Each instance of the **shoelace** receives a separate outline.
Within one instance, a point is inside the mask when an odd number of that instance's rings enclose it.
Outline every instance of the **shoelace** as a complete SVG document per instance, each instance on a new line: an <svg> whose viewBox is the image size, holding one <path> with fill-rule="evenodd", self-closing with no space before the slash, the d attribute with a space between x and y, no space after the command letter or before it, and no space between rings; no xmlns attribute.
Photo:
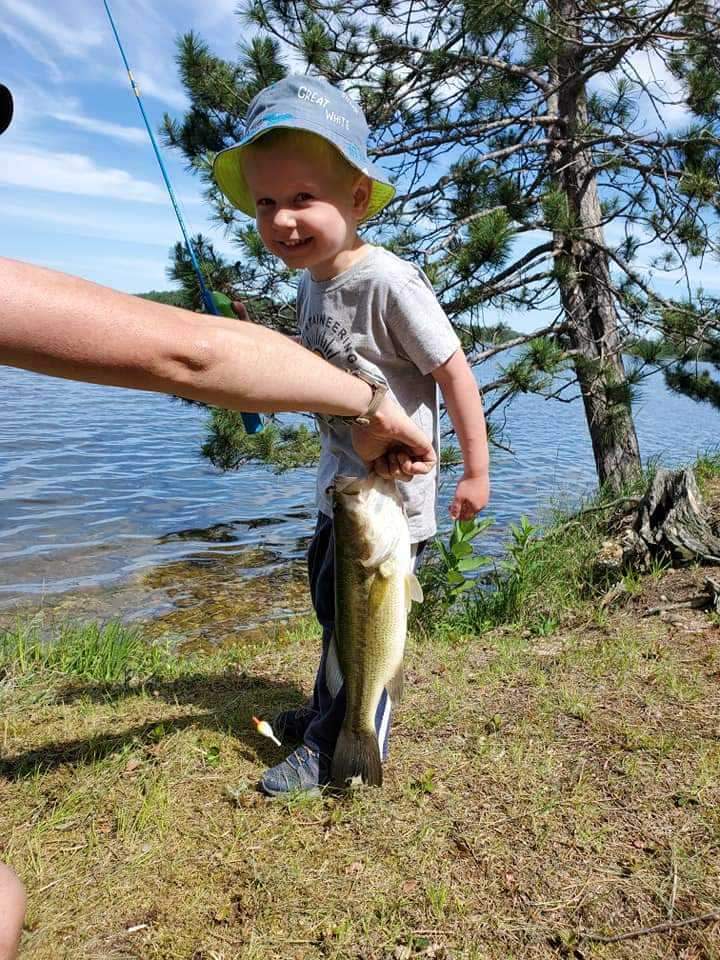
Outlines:
<svg viewBox="0 0 720 960"><path fill-rule="evenodd" d="M318 755L311 750L306 746L304 745L299 747L288 757L286 762L294 769L297 771L301 765L309 762L310 758ZM297 761L294 764L293 760Z"/></svg>

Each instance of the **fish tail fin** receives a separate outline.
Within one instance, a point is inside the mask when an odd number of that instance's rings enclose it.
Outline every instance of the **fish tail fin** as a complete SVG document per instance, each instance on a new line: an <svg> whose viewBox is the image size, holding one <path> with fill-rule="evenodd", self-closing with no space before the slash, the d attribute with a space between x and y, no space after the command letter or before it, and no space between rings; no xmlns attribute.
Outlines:
<svg viewBox="0 0 720 960"><path fill-rule="evenodd" d="M382 766L377 736L374 731L354 730L343 727L340 732L334 753L331 768L331 777L333 785L342 789L361 785L382 786Z"/></svg>

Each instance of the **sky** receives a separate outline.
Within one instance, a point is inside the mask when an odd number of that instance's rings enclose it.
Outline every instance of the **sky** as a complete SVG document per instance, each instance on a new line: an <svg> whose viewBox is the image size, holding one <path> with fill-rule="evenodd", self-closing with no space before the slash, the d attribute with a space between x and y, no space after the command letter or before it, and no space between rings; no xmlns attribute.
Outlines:
<svg viewBox="0 0 720 960"><path fill-rule="evenodd" d="M0 0L0 80L12 89L16 112L11 127L0 139L0 254L69 272L131 293L171 287L165 274L170 246L182 238L101 0ZM233 12L237 0L173 0L108 0L152 126L156 134L165 111L179 118L187 104L174 62L176 36L190 29L198 31L219 55L234 57L242 26ZM223 231L208 222L198 180L186 172L181 157L160 146L191 234L202 231L224 249Z"/></svg>
<svg viewBox="0 0 720 960"><path fill-rule="evenodd" d="M0 254L69 272L131 293L171 287L166 275L169 247L182 238L101 0L0 0L0 81L12 88L17 108L12 126L0 139ZM234 57L247 32L233 12L238 0L163 0L108 0L154 132L166 111L179 118L187 105L174 62L176 36L191 29L198 32L220 56ZM209 222L198 179L190 176L176 152L161 148L190 233L206 233L220 249L235 257L220 228ZM634 56L637 72L668 93L661 117L647 110L646 129L677 128L688 119L683 107L673 103L677 86L661 63L642 51ZM546 321L548 316L504 315L488 310L487 322L503 319L516 329L527 331ZM699 264L690 265L694 282L720 287ZM674 277L662 279L661 292L678 295Z"/></svg>

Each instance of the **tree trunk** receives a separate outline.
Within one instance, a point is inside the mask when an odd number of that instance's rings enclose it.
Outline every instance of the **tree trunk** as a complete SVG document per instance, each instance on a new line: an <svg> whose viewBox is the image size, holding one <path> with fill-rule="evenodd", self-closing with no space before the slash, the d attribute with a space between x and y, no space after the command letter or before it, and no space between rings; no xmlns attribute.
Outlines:
<svg viewBox="0 0 720 960"><path fill-rule="evenodd" d="M651 551L657 555L670 557L676 562L699 562L720 564L720 537L716 535L712 528L709 515L696 482L692 469L673 471L660 468L657 472L649 491L638 509L635 530Z"/></svg>
<svg viewBox="0 0 720 960"><path fill-rule="evenodd" d="M577 140L588 122L585 88L578 78L582 71L581 46L568 41L558 55L552 80L560 86L549 105L558 114L559 122L549 133L554 142L550 149L556 187L567 199L569 229L555 233L556 248L555 257L562 303L571 347L575 354L575 369L584 405L599 481L616 491L642 468L622 355L617 311L612 291L608 257L605 252L596 175L590 150L577 148ZM580 13L575 0L559 0L555 10L566 34L577 36Z"/></svg>
<svg viewBox="0 0 720 960"><path fill-rule="evenodd" d="M691 468L673 471L659 467L650 486L635 509L617 514L610 518L608 526L618 532L611 538L604 542L595 561L598 572L607 575L629 570L645 573L651 570L652 561L671 562L673 566L692 563L720 564L720 529L714 528L711 514L704 502ZM708 588L714 606L720 601L715 598L720 591L713 579ZM705 600L697 605L707 605Z"/></svg>

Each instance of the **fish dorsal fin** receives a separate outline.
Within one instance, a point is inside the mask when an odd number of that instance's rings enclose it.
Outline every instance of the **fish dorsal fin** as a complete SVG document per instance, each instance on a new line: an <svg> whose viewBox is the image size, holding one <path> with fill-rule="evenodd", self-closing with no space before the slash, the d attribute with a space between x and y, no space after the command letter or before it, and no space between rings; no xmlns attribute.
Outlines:
<svg viewBox="0 0 720 960"><path fill-rule="evenodd" d="M422 588L417 578L414 574L410 573L406 575L406 605L409 612L412 602L423 602L424 598Z"/></svg>

